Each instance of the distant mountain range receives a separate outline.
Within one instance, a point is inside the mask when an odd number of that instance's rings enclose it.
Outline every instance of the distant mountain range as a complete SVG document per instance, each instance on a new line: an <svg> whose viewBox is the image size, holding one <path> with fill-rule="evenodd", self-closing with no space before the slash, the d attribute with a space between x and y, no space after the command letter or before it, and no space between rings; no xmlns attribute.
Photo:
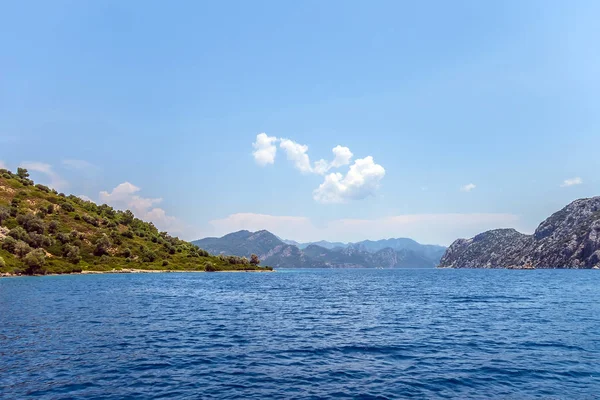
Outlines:
<svg viewBox="0 0 600 400"><path fill-rule="evenodd" d="M217 238L212 237L198 240L191 242L213 254L229 254L248 257L252 254L257 254L265 265L278 268L321 267L340 268L344 267L351 268L365 267L370 268L432 268L438 265L440 260L446 249L442 246L420 244L411 239L403 238L374 241L368 240L354 243L329 242L325 241L302 243L289 240L282 240L270 232L265 230L254 232L243 230Z"/></svg>
<svg viewBox="0 0 600 400"><path fill-rule="evenodd" d="M533 235L522 234L513 229L500 229L484 232L470 239L458 239L448 248L440 263L440 267L463 268L573 268L581 269L590 268L600 269L600 196L591 198L576 200L551 216L539 225Z"/></svg>

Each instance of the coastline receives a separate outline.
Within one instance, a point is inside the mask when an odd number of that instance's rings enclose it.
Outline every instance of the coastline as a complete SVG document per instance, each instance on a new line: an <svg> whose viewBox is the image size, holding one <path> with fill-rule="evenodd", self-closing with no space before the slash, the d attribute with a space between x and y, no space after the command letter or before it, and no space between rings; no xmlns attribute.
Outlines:
<svg viewBox="0 0 600 400"><path fill-rule="evenodd" d="M110 274L133 274L156 273L247 273L276 272L276 270L233 270L211 271L210 272L197 270L156 270L138 269L127 268L119 270L115 269L107 271L102 271L86 270L79 272L66 273L62 274L55 273L30 275L6 273L0 273L0 279L3 278L33 277L52 276L75 275L87 275Z"/></svg>

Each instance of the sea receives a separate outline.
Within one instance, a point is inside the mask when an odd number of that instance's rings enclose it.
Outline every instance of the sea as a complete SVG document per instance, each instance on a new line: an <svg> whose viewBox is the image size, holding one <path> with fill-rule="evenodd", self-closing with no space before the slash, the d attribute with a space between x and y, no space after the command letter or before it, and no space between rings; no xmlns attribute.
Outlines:
<svg viewBox="0 0 600 400"><path fill-rule="evenodd" d="M0 399L404 399L600 399L600 270L329 269L298 269L264 273L164 273L83 275L0 278Z"/></svg>

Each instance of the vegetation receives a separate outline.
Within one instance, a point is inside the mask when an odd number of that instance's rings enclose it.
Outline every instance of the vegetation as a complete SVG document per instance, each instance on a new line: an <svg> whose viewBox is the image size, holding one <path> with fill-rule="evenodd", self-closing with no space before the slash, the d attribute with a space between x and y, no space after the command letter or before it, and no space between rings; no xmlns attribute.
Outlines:
<svg viewBox="0 0 600 400"><path fill-rule="evenodd" d="M136 218L132 212L116 210L106 204L98 205L72 195L68 196L32 181L27 170L20 167L15 174L5 169L0 169L0 273L30 274L69 273L85 271L107 271L125 269L215 271L240 270L270 270L270 267L258 267L258 257L249 260L244 257L226 256L213 256L197 246L160 231L152 224Z"/></svg>

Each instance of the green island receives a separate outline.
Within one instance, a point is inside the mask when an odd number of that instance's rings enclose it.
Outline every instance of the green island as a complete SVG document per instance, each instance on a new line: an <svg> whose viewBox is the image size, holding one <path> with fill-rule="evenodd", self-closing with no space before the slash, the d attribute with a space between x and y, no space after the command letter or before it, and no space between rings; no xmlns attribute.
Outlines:
<svg viewBox="0 0 600 400"><path fill-rule="evenodd" d="M16 174L6 169L0 169L0 274L4 276L110 272L171 271L272 271L272 267L261 267L259 258L253 254L250 260L244 257L219 255L215 256L193 244L159 231L152 223L140 220L130 211L117 210L105 204L99 205L72 195L66 195L41 184L35 184L30 178L27 169L19 168Z"/></svg>

